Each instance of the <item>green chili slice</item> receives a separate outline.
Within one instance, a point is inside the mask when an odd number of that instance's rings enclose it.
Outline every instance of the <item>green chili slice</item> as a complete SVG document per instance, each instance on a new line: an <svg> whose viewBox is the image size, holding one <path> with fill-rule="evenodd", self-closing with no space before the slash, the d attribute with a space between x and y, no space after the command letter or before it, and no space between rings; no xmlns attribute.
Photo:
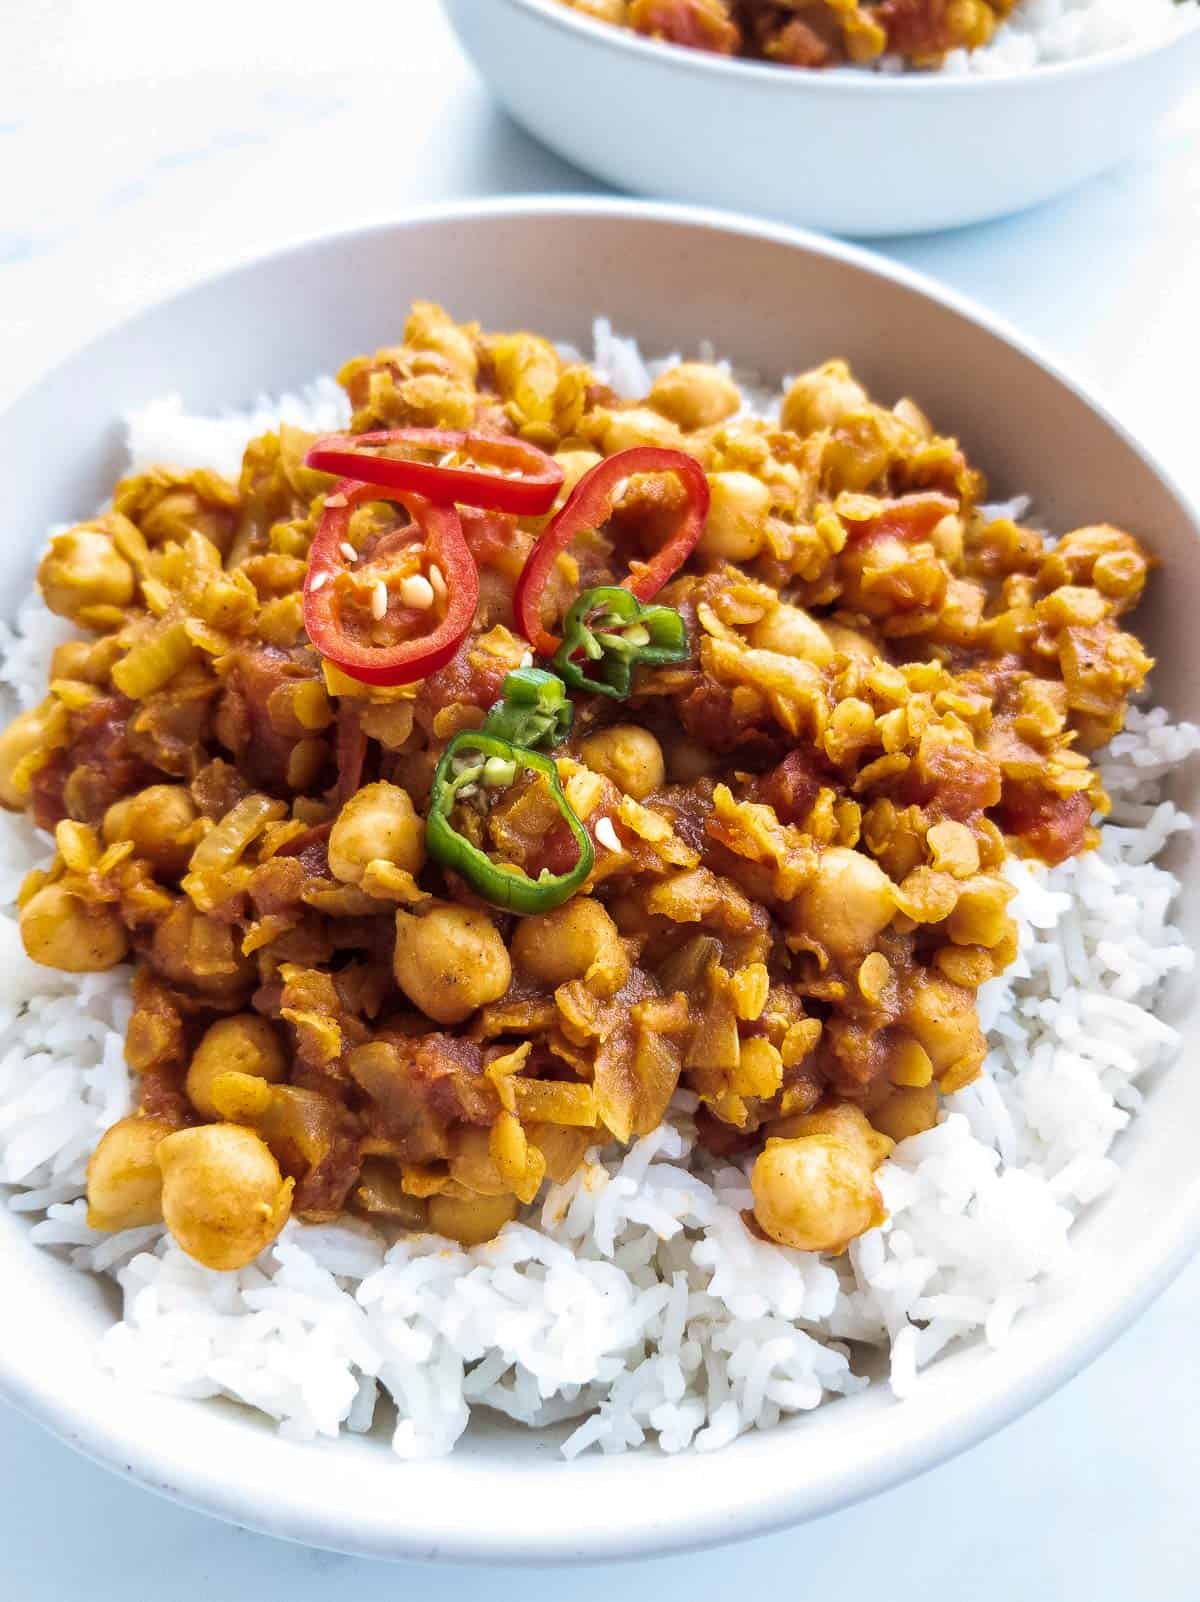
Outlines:
<svg viewBox="0 0 1200 1602"><path fill-rule="evenodd" d="M643 603L621 586L599 586L583 592L569 608L563 623L563 640L553 658L554 669L569 686L621 700L629 697L634 667L666 665L687 660L689 649L686 626L682 615L672 607Z"/></svg>
<svg viewBox="0 0 1200 1602"><path fill-rule="evenodd" d="M426 823L426 846L431 857L463 878L478 895L500 908L520 914L538 914L559 906L578 890L593 869L595 853L591 838L564 796L553 757L518 746L483 729L456 734L445 750L435 771ZM579 850L578 860L569 872L555 876L546 869L535 879L514 866L497 863L452 826L450 816L456 804L510 788L522 770L542 777Z"/></svg>
<svg viewBox="0 0 1200 1602"><path fill-rule="evenodd" d="M501 698L491 707L484 725L484 731L525 749L557 746L565 739L571 728L574 709L561 678L541 669L526 667L511 671L504 680Z"/></svg>

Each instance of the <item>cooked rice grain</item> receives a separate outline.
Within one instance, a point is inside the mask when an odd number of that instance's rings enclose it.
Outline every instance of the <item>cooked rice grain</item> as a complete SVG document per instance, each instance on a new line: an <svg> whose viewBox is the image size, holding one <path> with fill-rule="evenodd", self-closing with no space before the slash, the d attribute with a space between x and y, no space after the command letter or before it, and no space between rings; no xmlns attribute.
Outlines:
<svg viewBox="0 0 1200 1602"><path fill-rule="evenodd" d="M1191 0L1087 0L1024 0L987 46L972 53L952 51L942 70L948 73L1001 76L1059 64L1140 43L1152 43L1180 31L1191 19Z"/></svg>

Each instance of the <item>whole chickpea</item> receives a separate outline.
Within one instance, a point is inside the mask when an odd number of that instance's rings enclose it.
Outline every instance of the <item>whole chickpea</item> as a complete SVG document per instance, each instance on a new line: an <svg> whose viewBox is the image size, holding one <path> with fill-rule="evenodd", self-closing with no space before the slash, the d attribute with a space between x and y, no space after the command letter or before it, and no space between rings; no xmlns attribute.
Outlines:
<svg viewBox="0 0 1200 1602"><path fill-rule="evenodd" d="M505 1224L516 1217L518 1210L517 1198L511 1195L495 1197L483 1196L464 1198L447 1195L433 1195L428 1202L428 1223L431 1231L468 1247L484 1244L495 1237Z"/></svg>
<svg viewBox="0 0 1200 1602"><path fill-rule="evenodd" d="M479 1007L504 995L511 981L511 962L504 942L488 915L483 910L437 902L418 915L397 911L393 965L396 982L414 1004L437 1023L452 1024L461 1022Z"/></svg>
<svg viewBox="0 0 1200 1602"><path fill-rule="evenodd" d="M73 621L86 623L91 608L98 606L127 607L133 598L135 589L134 573L130 565L118 552L109 536L84 524L54 537L38 568L38 581L47 605L54 612Z"/></svg>
<svg viewBox="0 0 1200 1602"><path fill-rule="evenodd" d="M749 641L752 646L808 661L821 668L832 661L836 652L825 628L804 609L784 602L749 629Z"/></svg>
<svg viewBox="0 0 1200 1602"><path fill-rule="evenodd" d="M129 947L126 932L117 913L106 904L85 902L56 882L39 889L20 911L19 928L26 952L33 961L67 972L77 973L105 971L124 959Z"/></svg>
<svg viewBox="0 0 1200 1602"><path fill-rule="evenodd" d="M382 780L364 787L346 802L333 825L328 844L328 855L331 872L342 882L359 883L369 862L382 859L416 875L424 864L424 841L422 824L405 789Z"/></svg>
<svg viewBox="0 0 1200 1602"><path fill-rule="evenodd" d="M751 560L762 551L766 537L766 522L771 500L769 488L750 474L738 470L709 474L710 506L706 526L697 547L700 554L713 560L738 562Z"/></svg>
<svg viewBox="0 0 1200 1602"><path fill-rule="evenodd" d="M104 1132L87 1165L87 1223L93 1229L115 1231L152 1224L162 1219L162 1174L157 1159L158 1145L173 1132L173 1126L163 1120L134 1114L119 1121Z"/></svg>
<svg viewBox="0 0 1200 1602"><path fill-rule="evenodd" d="M25 758L47 746L53 719L61 719L61 705L52 697L42 703L19 714L0 735L0 804L10 810L22 810L29 801L28 782L19 776L17 771Z"/></svg>
<svg viewBox="0 0 1200 1602"><path fill-rule="evenodd" d="M679 450L686 449L683 434L677 426L658 412L647 407L635 407L611 413L604 426L603 441L605 453L610 455L619 451L639 446L650 446Z"/></svg>
<svg viewBox="0 0 1200 1602"><path fill-rule="evenodd" d="M196 1048L187 1071L185 1087L189 1099L198 1112L209 1118L218 1118L220 1113L212 1098L212 1084L219 1075L233 1071L272 1083L284 1081L287 1071L287 1058L274 1027L269 1020L253 1013L245 1013L218 1020L207 1029Z"/></svg>
<svg viewBox="0 0 1200 1602"><path fill-rule="evenodd" d="M870 1112L873 1126L896 1143L933 1128L937 1122L939 1102L937 1089L932 1084L922 1087L898 1087Z"/></svg>
<svg viewBox="0 0 1200 1602"><path fill-rule="evenodd" d="M585 739L580 746L581 759L588 767L612 780L622 792L640 802L665 782L665 761L659 741L647 730L635 724L618 724L598 731Z"/></svg>
<svg viewBox="0 0 1200 1602"><path fill-rule="evenodd" d="M835 1136L816 1134L792 1140L770 1140L752 1168L751 1179L755 1218L766 1234L779 1243L799 1250L840 1254L856 1238L884 1221L886 1212L867 1157Z"/></svg>
<svg viewBox="0 0 1200 1602"><path fill-rule="evenodd" d="M689 432L714 426L737 413L741 406L742 398L737 386L727 374L717 367L707 363L682 363L661 374L655 382L648 397L649 405Z"/></svg>
<svg viewBox="0 0 1200 1602"><path fill-rule="evenodd" d="M821 853L814 879L804 888L799 903L799 916L808 933L823 944L834 957L849 958L865 951L895 913L895 892L891 881L874 860L861 851L836 846Z"/></svg>
<svg viewBox="0 0 1200 1602"><path fill-rule="evenodd" d="M246 1266L277 1237L290 1213L294 1180L282 1178L278 1164L265 1143L250 1129L234 1124L209 1124L174 1132L160 1143L157 1154L162 1174L162 1208L167 1227L184 1251L208 1268L229 1271Z"/></svg>
<svg viewBox="0 0 1200 1602"><path fill-rule="evenodd" d="M783 428L804 435L823 429L835 427L845 416L863 409L868 403L869 398L865 390L853 377L847 364L840 360L833 360L800 375L794 380L783 399L780 419Z"/></svg>
<svg viewBox="0 0 1200 1602"><path fill-rule="evenodd" d="M182 785L161 784L152 786L114 803L105 813L102 826L104 841L109 844L127 839L132 841L137 855L165 873L179 875L186 868L193 845L192 827L198 815L196 806L188 790Z"/></svg>
<svg viewBox="0 0 1200 1602"><path fill-rule="evenodd" d="M629 976L630 964L614 921L604 906L592 897L578 896L549 912L523 919L518 925L512 940L512 954L518 966L536 980L555 987L577 978L585 978L596 995L613 995Z"/></svg>
<svg viewBox="0 0 1200 1602"><path fill-rule="evenodd" d="M701 778L714 774L720 766L720 758L701 742L684 735L670 741L666 754L667 771L671 782L677 784L689 784Z"/></svg>
<svg viewBox="0 0 1200 1602"><path fill-rule="evenodd" d="M952 1069L956 1070L955 1080L965 1071L968 1080L986 1055L986 1043L980 1029L974 994L941 977L930 974L914 982L907 995L903 1022L927 1053L933 1065L935 1079L940 1079Z"/></svg>

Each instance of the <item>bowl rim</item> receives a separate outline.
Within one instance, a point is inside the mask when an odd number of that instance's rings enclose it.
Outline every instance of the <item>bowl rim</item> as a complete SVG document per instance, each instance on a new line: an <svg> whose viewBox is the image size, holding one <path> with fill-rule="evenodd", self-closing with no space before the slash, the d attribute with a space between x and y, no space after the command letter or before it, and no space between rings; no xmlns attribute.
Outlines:
<svg viewBox="0 0 1200 1602"><path fill-rule="evenodd" d="M1016 85L1057 83L1121 68L1152 56L1183 39L1200 37L1200 5L1171 33L1055 63L995 75L934 72L879 73L853 70L789 71L774 64L691 49L636 34L632 30L585 15L560 0L507 0L508 4L550 25L612 52L668 66L697 77L735 78L788 93L822 96L846 94L869 95L892 91L911 96L957 95L966 91L996 93ZM450 8L463 0L442 0Z"/></svg>
<svg viewBox="0 0 1200 1602"><path fill-rule="evenodd" d="M783 1529L867 1499L947 1461L1028 1411L1093 1361L1163 1292L1200 1246L1200 1181L1189 1186L1163 1226L1148 1232L1142 1255L1108 1292L1093 1322L1022 1365L1004 1384L980 1387L978 1400L886 1454L864 1460L837 1481L797 1496L785 1482L762 1486L752 1507L698 1529L694 1510L660 1510L639 1530L586 1523L567 1538L557 1533L532 1541L525 1529L461 1529L431 1547L428 1536L379 1516L375 1510L316 1507L292 1486L258 1484L255 1504L247 1505L245 1490L220 1461L181 1460L170 1442L127 1423L113 1428L99 1407L81 1411L63 1398L52 1372L17 1368L0 1342L0 1396L94 1461L167 1498L246 1528L313 1546L380 1558L514 1564L633 1559L717 1545ZM730 236L760 240L840 262L913 291L1004 342L1070 391L1114 432L1178 502L1200 534L1200 508L1094 394L1006 321L924 275L853 244L794 227L706 207L604 196L515 196L417 207L371 225L301 234L272 248L232 256L225 266L163 296L149 298L75 348L0 412L0 434L18 409L86 352L144 318L185 303L191 294L272 264L280 271L312 249L440 223L529 217L596 218L707 228Z"/></svg>

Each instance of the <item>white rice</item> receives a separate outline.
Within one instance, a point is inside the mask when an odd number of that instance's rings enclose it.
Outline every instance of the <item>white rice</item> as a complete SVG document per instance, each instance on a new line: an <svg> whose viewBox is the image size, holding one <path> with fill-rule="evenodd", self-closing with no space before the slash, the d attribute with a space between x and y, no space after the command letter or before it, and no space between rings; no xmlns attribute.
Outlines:
<svg viewBox="0 0 1200 1602"><path fill-rule="evenodd" d="M1140 43L1151 44L1182 31L1194 15L1192 0L1085 0L1024 0L1008 21L1000 25L988 45L973 52L953 51L939 70L954 75L1000 76L1055 65ZM902 57L887 57L874 69L895 73L907 70Z"/></svg>
<svg viewBox="0 0 1200 1602"><path fill-rule="evenodd" d="M297 395L287 394L275 399L261 396L249 410L213 418L186 413L181 395L173 394L154 400L126 420L131 472L166 463L211 468L237 482L246 441L278 427L281 421L317 433L332 432L348 425L350 413L347 397L334 378L325 375L305 386Z"/></svg>
<svg viewBox="0 0 1200 1602"><path fill-rule="evenodd" d="M938 1127L900 1145L878 1176L891 1216L836 1261L757 1242L740 1220L751 1199L743 1168L710 1159L694 1146L694 1096L679 1094L670 1122L625 1152L595 1153L566 1186L552 1187L493 1243L469 1251L428 1235L390 1245L369 1224L290 1225L256 1264L236 1274L216 1274L189 1260L157 1226L108 1237L88 1230L82 1198L87 1157L101 1131L131 1106L122 1035L129 1015L128 971L74 977L35 966L23 954L11 908L0 913L0 1182L14 1187L9 1205L37 1217L33 1239L68 1251L77 1267L117 1277L125 1314L102 1338L101 1362L129 1384L189 1397L232 1396L272 1416L285 1434L302 1440L371 1428L381 1399L389 1399L393 1450L403 1459L448 1453L479 1406L531 1427L577 1420L562 1450L620 1452L654 1437L662 1451L709 1450L865 1386L850 1341L890 1354L890 1386L899 1398L911 1393L921 1368L966 1335L998 1346L1021 1311L1051 1291L1069 1265L1074 1218L1120 1178L1112 1143L1138 1109L1147 1080L1170 1061L1178 1039L1152 1012L1165 977L1191 969L1192 954L1168 920L1179 882L1152 860L1187 819L1161 796L1168 772L1200 747L1200 731L1136 709L1109 752L1104 776L1116 805L1098 851L1055 869L1012 863L1021 954L1010 972L981 991L980 1013L992 1047L984 1079L949 1100ZM345 417L341 395L324 379L300 396L260 404L253 417L191 418L177 399L153 404L129 421L133 458L235 469L243 442L279 416L327 429ZM50 648L67 631L33 597L0 640L0 677L22 706L40 696ZM0 815L0 901L10 904L23 872L47 847L25 821ZM644 394L650 373L634 344L597 325L597 368L622 394Z"/></svg>

